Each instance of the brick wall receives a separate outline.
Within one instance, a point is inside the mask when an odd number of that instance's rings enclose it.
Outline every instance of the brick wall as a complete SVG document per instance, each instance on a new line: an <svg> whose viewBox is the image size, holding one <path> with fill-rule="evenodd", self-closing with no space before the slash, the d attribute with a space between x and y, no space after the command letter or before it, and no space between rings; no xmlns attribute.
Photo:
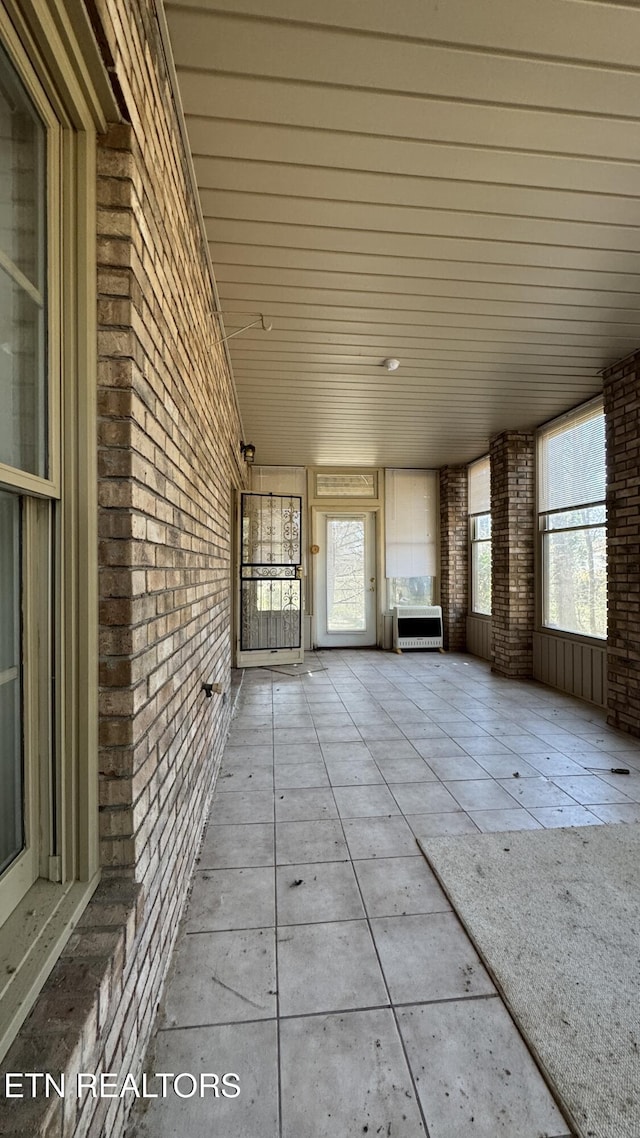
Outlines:
<svg viewBox="0 0 640 1138"><path fill-rule="evenodd" d="M466 647L466 623L468 604L469 573L468 562L469 537L468 530L468 479L466 467L445 467L440 470L440 535L441 557L441 584L440 593L443 616L444 647L451 651L464 651Z"/></svg>
<svg viewBox="0 0 640 1138"><path fill-rule="evenodd" d="M99 423L100 705L100 833L103 882L6 1060L7 1069L19 1071L139 1071L149 1039L228 727L229 701L201 693L203 680L230 685L230 519L232 490L246 477L239 450L241 431L234 393L226 367L203 241L192 196L152 0L95 0L91 13L126 123L115 124L100 142L98 163ZM28 1120L21 1101L0 1120L0 1133L17 1133L16 1126L49 1138L119 1138L132 1095L124 1099L34 1100Z"/></svg>
<svg viewBox="0 0 640 1138"><path fill-rule="evenodd" d="M224 706L201 695L202 680L230 681L230 491L240 478L239 425L220 346L196 219L185 193L182 170L169 148L170 136L154 143L152 131L139 138L134 127L117 126L102 140L98 162L99 419L100 649L100 820L103 866L142 879L157 872L160 852L167 842L165 818L176 810L191 812L211 777L210 756L219 754L228 725Z"/></svg>
<svg viewBox="0 0 640 1138"><path fill-rule="evenodd" d="M608 637L607 653L608 724L640 737L640 352L604 373L604 404L606 429L607 483Z"/></svg>
<svg viewBox="0 0 640 1138"><path fill-rule="evenodd" d="M496 436L491 442L490 454L491 472L492 554L492 645L493 671L514 678L532 676L532 648L535 606L534 577L535 458L534 435L527 432L508 431Z"/></svg>

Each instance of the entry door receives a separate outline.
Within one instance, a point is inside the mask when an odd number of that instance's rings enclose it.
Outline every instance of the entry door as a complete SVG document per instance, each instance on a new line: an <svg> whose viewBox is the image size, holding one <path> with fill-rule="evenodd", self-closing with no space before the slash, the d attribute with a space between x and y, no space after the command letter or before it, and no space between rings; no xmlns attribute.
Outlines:
<svg viewBox="0 0 640 1138"><path fill-rule="evenodd" d="M316 543L319 547L316 564L316 641L319 647L350 647L375 645L376 638L375 514L371 512L318 511L316 515Z"/></svg>
<svg viewBox="0 0 640 1138"><path fill-rule="evenodd" d="M238 665L242 667L278 663L302 663L304 658L302 635L302 588L301 545L302 499L298 496L247 493L241 495L240 518L240 605Z"/></svg>

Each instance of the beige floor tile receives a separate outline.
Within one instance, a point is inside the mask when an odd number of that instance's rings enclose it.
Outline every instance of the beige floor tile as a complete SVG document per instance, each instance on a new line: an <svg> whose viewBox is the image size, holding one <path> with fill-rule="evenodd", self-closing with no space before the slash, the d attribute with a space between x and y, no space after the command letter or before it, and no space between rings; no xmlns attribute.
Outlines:
<svg viewBox="0 0 640 1138"><path fill-rule="evenodd" d="M215 1073L219 1076L237 1074L238 1082L227 1080L226 1092L239 1085L240 1095L229 1098L206 1089L203 1095L184 1100L172 1093L149 1101L136 1113L134 1127L128 1133L130 1138L174 1138L177 1134L190 1138L210 1138L215 1134L231 1138L279 1138L278 1105L278 1053L276 1021L259 1022L159 1032L156 1043L154 1070L169 1072ZM151 1081L148 1088L153 1089L155 1084Z"/></svg>
<svg viewBox="0 0 640 1138"><path fill-rule="evenodd" d="M326 1012L389 1004L387 993L367 920L344 921L287 926L279 929L277 937L278 955L278 983L280 1014L284 1016Z"/></svg>
<svg viewBox="0 0 640 1138"><path fill-rule="evenodd" d="M254 823L218 826L210 824L207 829L198 864L200 869L210 869L268 865L275 865L274 838L274 826L269 823Z"/></svg>
<svg viewBox="0 0 640 1138"><path fill-rule="evenodd" d="M343 825L351 859L400 856L410 856L418 853L414 835L405 819L399 816L388 818L370 818L345 820Z"/></svg>
<svg viewBox="0 0 640 1138"><path fill-rule="evenodd" d="M448 810L457 811L460 807L450 792L440 782L420 782L413 784L409 783L389 784L390 788L399 807L405 815L423 813L440 813Z"/></svg>
<svg viewBox="0 0 640 1138"><path fill-rule="evenodd" d="M456 812L452 812L406 815L406 820L411 826L416 838L425 839L430 837L470 833L478 833L478 828L468 814L461 810Z"/></svg>
<svg viewBox="0 0 640 1138"><path fill-rule="evenodd" d="M254 790L272 790L274 785L273 768L272 763L248 767L238 765L230 769L226 767L221 770L216 785L216 792L220 795L231 792Z"/></svg>
<svg viewBox="0 0 640 1138"><path fill-rule="evenodd" d="M609 823L636 823L640 822L640 804L632 803L627 804L596 805L590 807L591 812L604 822Z"/></svg>
<svg viewBox="0 0 640 1138"><path fill-rule="evenodd" d="M282 789L323 787L329 785L329 780L324 762L317 762L278 764L274 769L274 781L276 790Z"/></svg>
<svg viewBox="0 0 640 1138"><path fill-rule="evenodd" d="M553 780L554 784L564 791L581 805L597 804L628 803L630 799L623 791L624 784L621 776L617 786L612 785L604 779L594 775L585 774L580 776L556 776Z"/></svg>
<svg viewBox="0 0 640 1138"><path fill-rule="evenodd" d="M514 800L503 787L493 780L484 779L453 782L446 783L448 789L460 807L467 811L485 809L507 809L513 807Z"/></svg>
<svg viewBox="0 0 640 1138"><path fill-rule="evenodd" d="M494 993L495 989L478 956L453 912L371 919L371 927L393 1003L403 1003L454 999Z"/></svg>
<svg viewBox="0 0 640 1138"><path fill-rule="evenodd" d="M579 805L570 806L538 808L529 806L529 811L545 828L601 824L601 819L587 807Z"/></svg>
<svg viewBox="0 0 640 1138"><path fill-rule="evenodd" d="M243 790L233 793L217 794L211 813L211 823L216 825L246 823L264 823L273 821L274 815L274 791L247 791Z"/></svg>
<svg viewBox="0 0 640 1138"><path fill-rule="evenodd" d="M275 925L275 871L273 867L223 869L210 871L201 870L196 873L185 919L185 929L187 933L246 928L260 928Z"/></svg>
<svg viewBox="0 0 640 1138"><path fill-rule="evenodd" d="M517 807L513 809L506 809L470 811L470 816L479 829L483 832L500 832L520 830L529 830L542 828L541 824L534 819L524 808Z"/></svg>
<svg viewBox="0 0 640 1138"><path fill-rule="evenodd" d="M555 782L541 776L533 778L505 780L497 780L499 785L521 805L528 808L533 807L549 807L570 806L575 804L575 799L560 788Z"/></svg>
<svg viewBox="0 0 640 1138"><path fill-rule="evenodd" d="M336 818L338 814L333 794L330 788L280 788L276 794L275 800L276 812L277 822L292 821L316 820L328 818Z"/></svg>
<svg viewBox="0 0 640 1138"><path fill-rule="evenodd" d="M359 759L341 761L333 759L327 759L326 766L330 782L334 786L364 785L381 784L384 780L377 764L370 759L363 758Z"/></svg>
<svg viewBox="0 0 640 1138"><path fill-rule="evenodd" d="M281 1025L282 1101L282 1138L374 1138L379 1127L384 1126L378 1138L422 1138L424 1131L408 1069L392 1012L383 1009L284 1020Z"/></svg>
<svg viewBox="0 0 640 1138"><path fill-rule="evenodd" d="M279 926L297 924L350 920L362 918L365 914L353 866L349 861L305 864L280 866L277 870L277 913Z"/></svg>
<svg viewBox="0 0 640 1138"><path fill-rule="evenodd" d="M224 1138L330 1138L355 1135L415 1138L425 1133L393 1012L385 1006L392 993L432 1138L558 1138L568 1130L556 1111L471 944L419 848L416 837L640 820L640 805L610 798L640 792L640 747L608 729L599 713L535 684L501 679L472 657L348 650L319 653L305 661L314 673L248 669L224 759L189 906L169 985L158 1053L169 1070L202 1069L202 1054L218 1054L241 1075L241 1099L198 1104L187 1114L152 1105L138 1138L224 1134ZM275 1017L280 1002L282 1129L278 1125ZM634 770L627 782L587 770L589 765L628 765ZM592 793L604 801L589 808L575 800L591 800ZM538 803L527 810L517 796Z"/></svg>
<svg viewBox="0 0 640 1138"><path fill-rule="evenodd" d="M336 861L348 859L348 852L341 823L337 820L329 819L324 820L280 822L276 826L276 861L277 865L321 861Z"/></svg>
<svg viewBox="0 0 640 1138"><path fill-rule="evenodd" d="M334 794L339 814L342 819L380 816L398 815L400 811L390 790L384 785L342 786L334 786Z"/></svg>
<svg viewBox="0 0 640 1138"><path fill-rule="evenodd" d="M273 1018L276 1012L275 932L273 928L191 934L183 937L179 943L164 1003L163 1027L182 1027Z"/></svg>
<svg viewBox="0 0 640 1138"><path fill-rule="evenodd" d="M535 1138L567 1135L568 1129L509 1015L499 998L484 1000L463 1000L398 1010L398 1019L431 1138Z"/></svg>
<svg viewBox="0 0 640 1138"><path fill-rule="evenodd" d="M417 755L413 758L377 758L376 764L387 783L392 783L430 781L438 781L436 775L426 761Z"/></svg>
<svg viewBox="0 0 640 1138"><path fill-rule="evenodd" d="M359 860L354 865L368 917L378 917L437 912L450 910L451 906L424 858L409 857L399 858Z"/></svg>

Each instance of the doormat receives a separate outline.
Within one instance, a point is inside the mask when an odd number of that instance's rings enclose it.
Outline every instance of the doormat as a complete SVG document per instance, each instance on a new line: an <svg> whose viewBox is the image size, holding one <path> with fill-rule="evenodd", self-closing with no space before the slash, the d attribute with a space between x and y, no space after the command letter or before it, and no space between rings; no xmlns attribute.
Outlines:
<svg viewBox="0 0 640 1138"><path fill-rule="evenodd" d="M640 824L576 828L427 839L419 844L483 960L562 1107L580 1138L639 1138L640 1121Z"/></svg>

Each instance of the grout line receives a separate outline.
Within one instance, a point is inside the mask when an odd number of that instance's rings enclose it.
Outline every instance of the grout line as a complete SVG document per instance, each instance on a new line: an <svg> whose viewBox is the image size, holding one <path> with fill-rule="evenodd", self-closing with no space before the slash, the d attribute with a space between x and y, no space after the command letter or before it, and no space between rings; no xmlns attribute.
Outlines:
<svg viewBox="0 0 640 1138"><path fill-rule="evenodd" d="M430 1133L409 1059L404 1039L400 1030L397 1013L395 1009L386 975L383 968L377 944L373 934L371 919L368 913L358 876L353 865L353 858L349 859L360 898L366 918L369 934L385 989L393 1016L396 1032L404 1057L415 1099L416 1106L424 1128L426 1138L430 1138ZM347 841L342 818L340 819L345 841Z"/></svg>
<svg viewBox="0 0 640 1138"><path fill-rule="evenodd" d="M191 930L185 929L183 935L186 937L213 935L220 933L252 932L275 931L277 926L275 924L261 925L235 926L228 928L197 929Z"/></svg>
<svg viewBox="0 0 640 1138"><path fill-rule="evenodd" d="M261 1018L242 1020L209 1021L205 1023L185 1025L174 1025L161 1027L157 1029L157 1034L169 1034L180 1031L194 1031L218 1027L233 1027L247 1025L253 1025L268 1022L276 1022L276 1017L272 1015Z"/></svg>
<svg viewBox="0 0 640 1138"><path fill-rule="evenodd" d="M200 864L197 868L201 871L213 873L229 869L274 868L274 884L275 926L255 926L275 930L276 1014L252 1020L222 1021L209 1024L162 1028L158 1031L196 1030L201 1027L228 1026L276 1021L277 1040L279 1133L282 1138L282 1082L280 1026L283 1021L378 1010L391 1011L415 1095L416 1104L428 1137L429 1133L400 1027L397 1013L399 1009L439 1004L501 999L499 992L397 1003L393 1002L372 929L372 919L367 911L355 866L356 862L375 860L369 856L362 858L352 858L346 837L345 824L353 820L340 817L338 810L338 817L333 819L308 819L313 822L327 820L339 823L346 846L346 857L278 863L277 846L278 825L298 824L306 820L301 819L279 822L275 816L271 822L214 822L212 826L272 825L274 837L274 852L273 865L261 866L227 866L207 867ZM270 677L271 700L267 712L272 720L271 737L275 743L275 723L277 715L295 714L299 707L311 715L312 725L303 729L314 732L319 753L313 760L295 759L296 763L308 761L321 762L328 778L327 760L318 737L318 729L331 725L331 719L337 715L348 715L351 721L359 703L369 706L376 704L400 731L402 736L416 752L417 757L429 767L429 760L416 749L422 744L428 749L429 739L411 739L391 715L382 701L409 700L427 720L443 732L433 739L451 738L445 722L432 719L431 712L448 715L453 720L464 718L477 729L477 736L491 738L500 754L504 739L512 735L530 734L535 738L534 728L522 727L513 719L513 730L505 732L503 724L508 726L512 722L509 718L516 706L516 701L504 698L505 687L502 683L482 682L486 674L484 664L477 668L465 669L467 684L462 682L464 674L461 668L457 677L453 679L453 668L445 665L435 680L423 662L403 660L399 682L391 683L391 669L371 659L364 659L360 653L338 650L332 656L336 667L332 678L328 669L326 673L328 683L321 686L326 694L335 693L339 702L310 702L307 696L312 692L318 692L319 685L312 685L301 675L287 685L274 676ZM280 1008L280 983L278 953L278 930L325 923L355 923L366 920L389 1002L365 1007L326 1009L322 1011L282 1015ZM348 918L333 922L307 921L289 924L278 924L277 891L278 872L294 865L314 867L325 864L351 864L365 916ZM518 702L518 708L524 707L527 717L537 717L549 734L554 732L561 737L558 743L560 748L562 740L579 738L575 731L564 726L563 720L575 712L575 700L558 705L555 693L547 699L540 698L540 693L536 691L538 698ZM291 791L317 789L330 790L332 801L336 802L335 787L329 779L329 785L321 788L307 787L275 787L277 764L275 748L272 742L270 761L262 765L271 767L274 801L276 792L286 794ZM360 738L366 749L365 755L373 761L383 779L382 783L346 783L345 786L391 786L369 748L370 743L386 743L390 751L399 740L368 740ZM473 713L482 711L495 723L500 720L500 735L493 734L489 727L467 716L461 708L469 709L470 701ZM427 780L416 780L425 784L442 785L446 782L467 782L475 779L444 779L436 776ZM234 929L199 930L185 935L204 935L220 932L238 932L246 930ZM527 763L527 757L508 750L504 757L517 763ZM261 716L263 708L249 702L244 705L248 715ZM420 853L410 854L402 853L386 855L376 860L389 860L411 856L420 857ZM218 802L228 793L260 793L248 789L230 791L220 787ZM433 813L460 813L469 817L469 810L432 811L420 815L426 819ZM556 749L556 744L540 739L540 753ZM461 740L455 741L465 757L470 754L464 746L465 737L469 741L475 736L463 736ZM498 785L500 776L494 776L487 771L482 781ZM531 812L514 797L512 809L521 809L532 818ZM553 777L536 770L534 775L522 777L544 777L553 783ZM252 685L251 681L243 685L243 695L250 697ZM262 677L256 678L254 691L263 691ZM522 685L521 692L534 692L534 685ZM295 696L296 706L287 702L287 692ZM566 752L567 759L578 762L576 753ZM393 660L393 677L398 680L397 661ZM425 696L433 707L421 707L417 701L425 702ZM402 817L413 832L404 811L393 817ZM406 916L430 916L436 913L411 913ZM482 767L483 756L475 757L469 756ZM314 709L322 723L313 721ZM236 721L238 730L251 731L251 727L242 728ZM406 914L388 914L388 918L399 917ZM584 721L584 730L593 720L589 719ZM572 1138L568 1133L555 1138ZM285 726L279 730L297 731ZM437 913L448 912L456 910L436 910ZM455 722L449 725L455 734ZM276 698L282 689L283 699ZM510 690L516 690L510 680ZM597 729L597 723L593 722L593 731ZM354 723L359 735L361 728ZM588 810L592 803L583 807Z"/></svg>
<svg viewBox="0 0 640 1138"><path fill-rule="evenodd" d="M430 1000L418 1000L393 1004L390 999L388 1004L359 1005L343 1008L328 1008L314 1011L272 1015L244 1020L209 1021L205 1023L165 1026L158 1029L158 1034L167 1034L179 1031L195 1031L208 1028L226 1026L230 1027L268 1022L321 1018L328 1015L339 1015L375 1011L389 1011L393 1012L394 1008L410 1008L427 1007L460 1003L487 1002L502 999L497 992L465 996L447 997ZM411 1069L407 1061L411 1074Z"/></svg>
<svg viewBox="0 0 640 1138"><path fill-rule="evenodd" d="M476 1002L485 1002L501 999L497 991L492 993L469 996L448 997L431 1000L417 1000L409 1002L393 1003L390 999L388 1004L380 1004L356 1006L344 1008L331 1008L308 1012L290 1013L281 1016L282 1021L318 1018L328 1015L338 1015L381 1010L393 1012L395 1008L406 1008L429 1007L434 1005ZM412 1069L408 1063L410 1074Z"/></svg>
<svg viewBox="0 0 640 1138"><path fill-rule="evenodd" d="M276 1047L277 1081L278 1127L279 1138L282 1138L283 1118L282 1077L281 1061L280 1010L280 983L278 941L277 864L277 820L275 806L275 743L272 761L272 778L274 789L274 809L273 832L274 865L273 869L274 885L274 954L276 1017ZM272 676L272 704L273 702L273 685L274 681Z"/></svg>

